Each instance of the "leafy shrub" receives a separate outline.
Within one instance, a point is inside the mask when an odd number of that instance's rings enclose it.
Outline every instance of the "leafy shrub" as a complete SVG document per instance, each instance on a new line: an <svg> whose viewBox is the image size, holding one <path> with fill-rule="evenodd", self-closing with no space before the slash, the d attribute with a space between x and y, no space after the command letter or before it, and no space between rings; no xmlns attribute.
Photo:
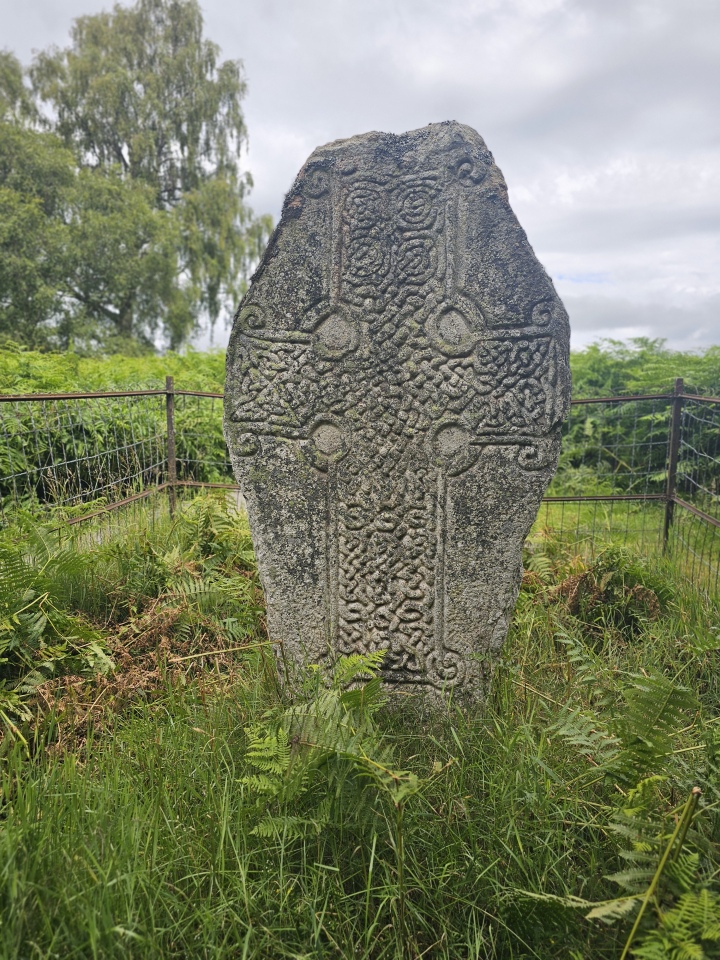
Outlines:
<svg viewBox="0 0 720 960"><path fill-rule="evenodd" d="M629 637L635 636L646 622L657 618L672 600L673 592L666 580L653 571L642 560L617 547L607 547L584 571L572 573L550 592L551 599L563 599L570 612L587 624L603 627L614 627Z"/></svg>
<svg viewBox="0 0 720 960"><path fill-rule="evenodd" d="M113 667L104 637L81 615L70 610L77 599L92 559L67 546L60 546L40 529L26 527L24 537L13 543L7 536L0 543L0 719L12 730L13 724L10 718L30 719L25 700L40 684L57 675L108 673Z"/></svg>

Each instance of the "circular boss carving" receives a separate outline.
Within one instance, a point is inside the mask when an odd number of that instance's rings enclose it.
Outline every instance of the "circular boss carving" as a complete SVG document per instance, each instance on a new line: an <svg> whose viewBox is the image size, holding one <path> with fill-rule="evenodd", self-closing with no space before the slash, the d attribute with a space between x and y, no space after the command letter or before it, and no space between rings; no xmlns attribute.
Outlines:
<svg viewBox="0 0 720 960"><path fill-rule="evenodd" d="M340 430L334 423L327 421L321 421L314 428L311 433L311 439L320 454L329 458L342 450L344 445L342 434Z"/></svg>
<svg viewBox="0 0 720 960"><path fill-rule="evenodd" d="M436 433L435 438L435 445L439 454L444 457L452 457L459 454L465 454L469 447L471 437L469 431L464 427L455 423L450 423L442 426Z"/></svg>
<svg viewBox="0 0 720 960"><path fill-rule="evenodd" d="M318 353L337 358L343 356L356 348L359 341L358 327L340 312L333 312L321 321L315 331L315 345Z"/></svg>
<svg viewBox="0 0 720 960"><path fill-rule="evenodd" d="M344 457L347 452L348 445L343 429L333 418L326 416L320 416L311 427L308 434L309 443L305 448L304 454L316 468L323 472L327 471L330 464L336 462Z"/></svg>
<svg viewBox="0 0 720 960"><path fill-rule="evenodd" d="M434 430L432 438L433 446L438 463L443 465L449 476L456 476L473 466L479 458L481 448L472 445L473 436L466 425L458 421L446 421L440 423Z"/></svg>
<svg viewBox="0 0 720 960"><path fill-rule="evenodd" d="M433 344L443 353L448 356L458 356L467 355L474 347L478 340L478 335L465 315L458 307L448 305L432 316L426 325L426 333Z"/></svg>

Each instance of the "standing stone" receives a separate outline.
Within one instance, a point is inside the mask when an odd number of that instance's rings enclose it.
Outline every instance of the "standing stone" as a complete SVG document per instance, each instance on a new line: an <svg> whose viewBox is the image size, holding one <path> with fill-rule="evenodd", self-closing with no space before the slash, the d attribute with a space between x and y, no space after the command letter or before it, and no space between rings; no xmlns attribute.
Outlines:
<svg viewBox="0 0 720 960"><path fill-rule="evenodd" d="M399 135L371 133L318 148L302 169L285 201L282 217L236 317L227 358L225 429L235 473L245 496L267 605L270 637L280 645L285 670L309 661L329 665L338 655L385 650L382 673L389 685L471 698L481 697L492 660L504 641L521 579L521 548L558 462L560 428L569 400L569 325L564 308L509 205L505 182L482 138L468 127L449 121Z"/></svg>

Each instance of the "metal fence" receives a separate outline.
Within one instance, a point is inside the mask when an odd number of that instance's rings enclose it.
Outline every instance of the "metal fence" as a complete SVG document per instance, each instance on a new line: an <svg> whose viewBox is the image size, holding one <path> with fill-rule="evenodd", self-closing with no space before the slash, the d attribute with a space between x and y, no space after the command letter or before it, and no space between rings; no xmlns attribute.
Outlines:
<svg viewBox="0 0 720 960"><path fill-rule="evenodd" d="M65 524L75 524L165 491L172 509L178 491L184 487L236 487L222 433L222 394L194 391L176 391L171 377L166 378L166 390L144 390L98 393L51 394L0 396L0 521L7 523L21 509L50 511Z"/></svg>
<svg viewBox="0 0 720 960"><path fill-rule="evenodd" d="M560 465L540 511L538 525L590 548L605 542L629 543L646 551L671 552L690 579L716 594L720 583L720 399L686 394L679 379L672 394L575 399L565 426ZM171 510L181 489L196 487L236 488L222 433L222 394L175 390L172 378L167 378L165 390L141 390L120 392L0 396L0 521L6 522L21 509L49 511L64 524L76 524L164 491Z"/></svg>
<svg viewBox="0 0 720 960"><path fill-rule="evenodd" d="M573 400L563 431L563 445L559 468L541 508L538 524L576 542L591 545L613 542L636 546L646 552L670 553L691 580L716 594L720 585L720 398L685 394L682 379L677 379L673 394L581 399Z"/></svg>

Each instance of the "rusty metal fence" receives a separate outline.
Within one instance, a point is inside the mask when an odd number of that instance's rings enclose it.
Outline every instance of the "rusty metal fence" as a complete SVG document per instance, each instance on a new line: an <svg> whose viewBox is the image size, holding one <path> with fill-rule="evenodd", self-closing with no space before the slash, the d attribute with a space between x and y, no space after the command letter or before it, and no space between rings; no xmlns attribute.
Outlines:
<svg viewBox="0 0 720 960"><path fill-rule="evenodd" d="M690 579L716 594L720 585L720 399L686 394L679 379L672 394L574 399L565 429L559 469L541 509L537 525L590 547L609 542L632 545L644 550L671 553ZM121 392L0 396L0 522L6 523L21 510L49 512L63 524L76 524L163 492L172 511L178 492L190 487L236 488L222 434L222 394L174 389L172 378L167 378L165 390L138 390Z"/></svg>
<svg viewBox="0 0 720 960"><path fill-rule="evenodd" d="M50 513L65 524L76 524L166 491L171 510L179 490L186 487L235 487L222 430L222 394L174 389L173 378L167 377L165 390L135 390L118 392L0 396L0 523L6 523L22 511Z"/></svg>

